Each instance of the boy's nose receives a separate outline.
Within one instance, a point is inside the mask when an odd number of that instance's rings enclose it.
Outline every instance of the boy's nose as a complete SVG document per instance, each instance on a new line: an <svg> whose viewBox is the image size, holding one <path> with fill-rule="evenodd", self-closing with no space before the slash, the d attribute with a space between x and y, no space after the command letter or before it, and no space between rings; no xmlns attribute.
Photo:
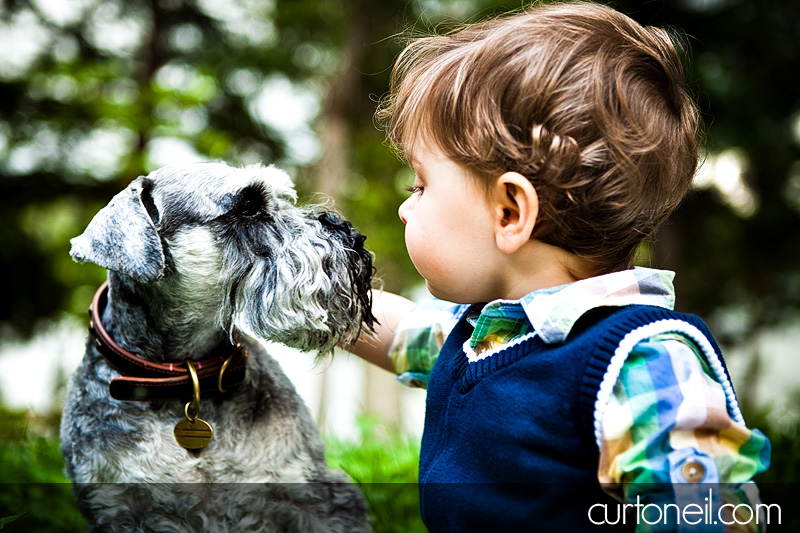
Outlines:
<svg viewBox="0 0 800 533"><path fill-rule="evenodd" d="M411 213L412 209L412 202L414 198L414 194L408 198L400 205L398 209L398 213L399 217L404 224L406 224Z"/></svg>

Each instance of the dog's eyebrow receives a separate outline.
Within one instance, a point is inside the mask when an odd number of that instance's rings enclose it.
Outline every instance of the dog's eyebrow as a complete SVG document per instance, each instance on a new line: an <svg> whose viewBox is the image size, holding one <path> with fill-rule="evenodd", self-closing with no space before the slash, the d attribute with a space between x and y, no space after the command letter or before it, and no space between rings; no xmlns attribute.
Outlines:
<svg viewBox="0 0 800 533"><path fill-rule="evenodd" d="M262 183L254 183L240 189L235 195L233 199L232 211L247 216L265 215L270 203L266 185Z"/></svg>
<svg viewBox="0 0 800 533"><path fill-rule="evenodd" d="M233 194L234 202L239 202L243 200L257 201L260 203L266 202L267 190L263 184L258 183L255 183L244 186Z"/></svg>
<svg viewBox="0 0 800 533"><path fill-rule="evenodd" d="M267 193L269 192L269 188L266 183L254 181L244 186L238 191L237 195L246 194L251 194L254 192L261 196L262 198L266 198Z"/></svg>

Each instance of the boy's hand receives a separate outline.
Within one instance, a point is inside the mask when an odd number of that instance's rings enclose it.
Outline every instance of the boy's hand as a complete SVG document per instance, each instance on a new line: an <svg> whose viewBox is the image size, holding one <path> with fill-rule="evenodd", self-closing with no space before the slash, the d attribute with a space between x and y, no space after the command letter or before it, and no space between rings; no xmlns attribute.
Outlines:
<svg viewBox="0 0 800 533"><path fill-rule="evenodd" d="M413 302L401 296L388 292L372 290L372 312L377 320L372 334L365 330L355 343L342 348L388 371L396 373L388 354L398 324L405 314L409 312L414 306Z"/></svg>

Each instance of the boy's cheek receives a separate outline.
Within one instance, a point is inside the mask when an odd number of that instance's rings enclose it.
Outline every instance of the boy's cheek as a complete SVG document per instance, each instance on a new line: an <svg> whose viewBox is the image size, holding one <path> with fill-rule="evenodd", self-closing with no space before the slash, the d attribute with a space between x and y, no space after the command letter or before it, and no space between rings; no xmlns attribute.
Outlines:
<svg viewBox="0 0 800 533"><path fill-rule="evenodd" d="M420 238L416 235L413 226L406 225L405 238L406 249L409 256L417 271L423 274L421 268L424 269L424 257L426 254L426 247L424 242L420 242Z"/></svg>
<svg viewBox="0 0 800 533"><path fill-rule="evenodd" d="M421 276L426 279L433 276L445 266L446 261L442 254L446 253L441 246L437 246L434 232L426 231L412 220L406 225L405 240L406 248L410 258L416 269Z"/></svg>

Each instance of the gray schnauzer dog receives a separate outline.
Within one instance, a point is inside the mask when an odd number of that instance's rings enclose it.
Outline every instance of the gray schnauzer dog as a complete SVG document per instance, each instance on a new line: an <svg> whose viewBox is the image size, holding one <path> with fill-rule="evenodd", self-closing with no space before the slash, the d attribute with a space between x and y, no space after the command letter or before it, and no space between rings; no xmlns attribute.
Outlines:
<svg viewBox="0 0 800 533"><path fill-rule="evenodd" d="M289 176L274 167L233 168L219 162L162 168L134 181L95 216L83 234L72 240L72 258L92 262L108 269L108 282L98 291L91 309L92 323L85 356L69 387L61 426L61 448L79 505L92 531L244 531L353 532L369 530L363 494L340 473L326 467L323 443L304 403L278 365L252 336L323 354L355 340L365 326L372 329L370 286L373 267L362 236L347 222L319 207L299 208Z"/></svg>

